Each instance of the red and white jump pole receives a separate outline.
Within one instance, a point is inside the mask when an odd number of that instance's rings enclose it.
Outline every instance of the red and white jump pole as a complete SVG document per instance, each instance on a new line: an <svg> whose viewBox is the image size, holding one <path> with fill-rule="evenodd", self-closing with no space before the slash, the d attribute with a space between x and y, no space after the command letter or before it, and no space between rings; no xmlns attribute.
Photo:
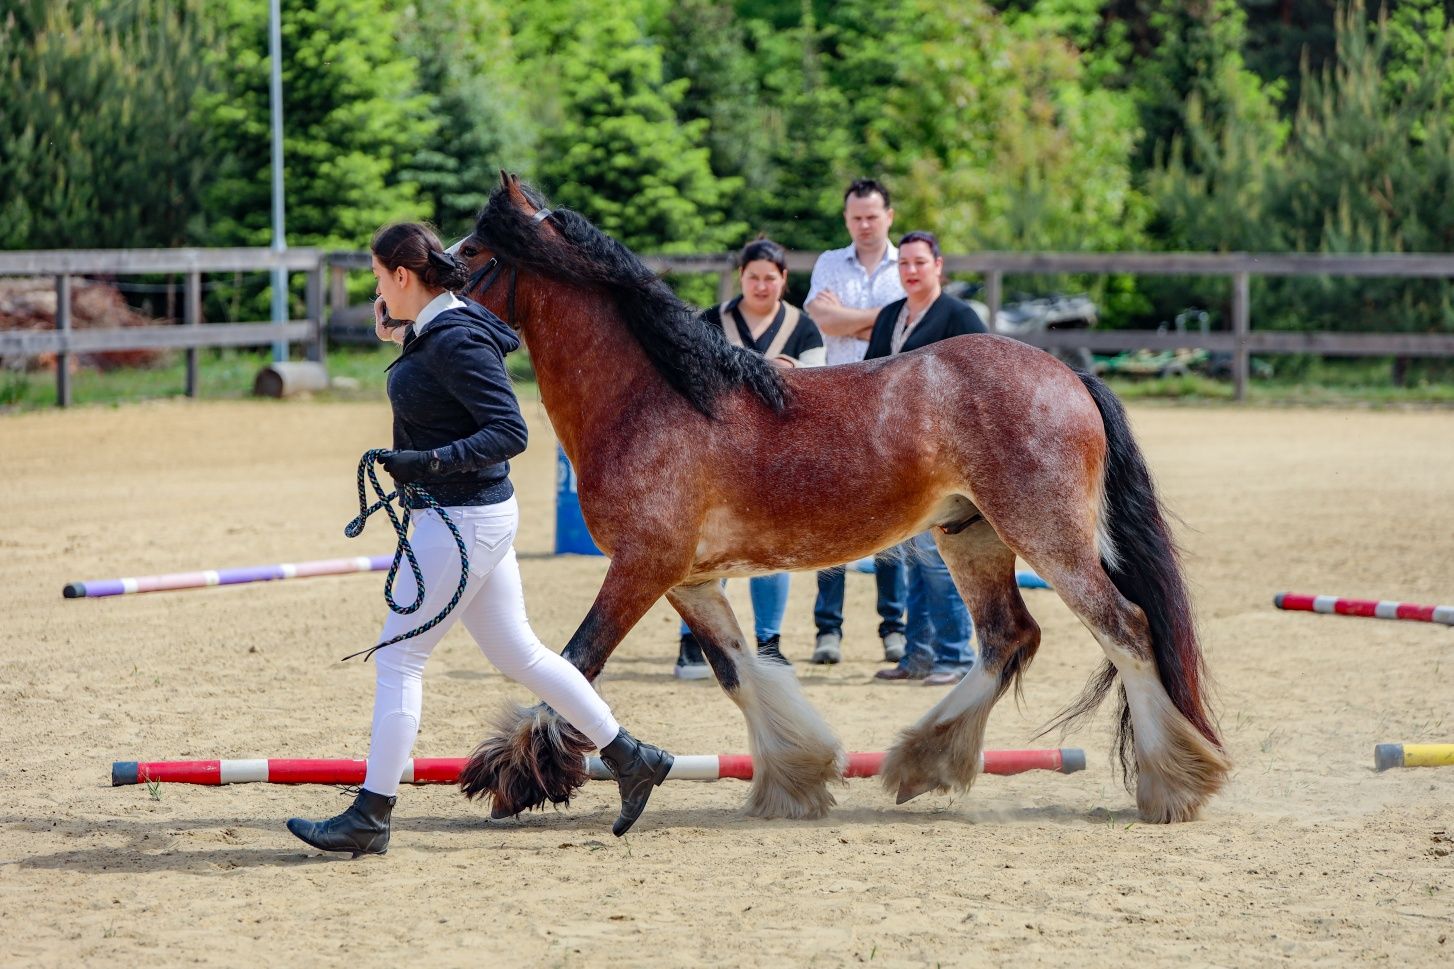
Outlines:
<svg viewBox="0 0 1454 969"><path fill-rule="evenodd" d="M364 556L266 565L220 570L210 570L68 583L62 591L65 598L94 598L148 592L193 589L206 587L319 576L388 570L392 562L392 555L370 557Z"/></svg>
<svg viewBox="0 0 1454 969"><path fill-rule="evenodd" d="M1280 593L1274 597L1274 604L1278 609L1350 616L1430 622L1454 626L1454 605L1422 605L1386 600L1362 600L1323 595Z"/></svg>
<svg viewBox="0 0 1454 969"><path fill-rule="evenodd" d="M158 782L209 785L244 783L299 784L362 784L366 774L366 761L359 759L249 759L140 762L128 761L112 763L112 786L119 786ZM1080 748L1020 750L984 750L980 767L985 774L1008 775L1037 770L1071 773L1085 769L1085 754ZM753 773L752 756L742 754L676 756L667 780L715 781L721 779L751 780ZM407 762L400 782L407 784L455 784L467 758L414 758ZM879 775L885 754L879 752L849 754L844 777L870 777ZM602 780L612 777L598 757L586 758L591 779Z"/></svg>

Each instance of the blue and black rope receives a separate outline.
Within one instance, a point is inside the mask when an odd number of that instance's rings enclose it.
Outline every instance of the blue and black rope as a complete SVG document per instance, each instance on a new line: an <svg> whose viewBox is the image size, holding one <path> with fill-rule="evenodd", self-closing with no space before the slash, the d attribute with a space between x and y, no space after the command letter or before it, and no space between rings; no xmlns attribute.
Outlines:
<svg viewBox="0 0 1454 969"><path fill-rule="evenodd" d="M387 451L383 449L371 449L362 455L357 474L360 514L343 529L347 537L356 538L362 533L369 517L381 509L387 514L396 532L398 543L385 585L385 598L390 610L397 614L408 615L417 611L424 602L425 589L423 576L408 537L408 527L411 519L410 498L416 498L437 512L453 536L460 554L460 583L450 601L438 615L413 630L344 657L344 661L363 655L366 663L377 650L420 635L442 622L458 604L466 588L468 579L468 551L458 529L446 513L424 489L414 484L400 484L396 491L386 493L378 478L375 465ZM402 559L407 559L415 579L417 596L414 602L407 606L399 606L393 596L394 583ZM378 499L370 506L366 489L366 477ZM391 503L398 498L403 513L396 511Z"/></svg>

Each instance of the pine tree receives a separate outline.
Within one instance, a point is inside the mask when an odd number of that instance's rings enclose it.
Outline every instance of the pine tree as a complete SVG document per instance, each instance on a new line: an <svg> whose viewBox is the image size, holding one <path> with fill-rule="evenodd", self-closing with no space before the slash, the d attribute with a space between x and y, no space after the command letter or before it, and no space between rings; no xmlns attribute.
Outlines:
<svg viewBox="0 0 1454 969"><path fill-rule="evenodd" d="M663 40L664 75L668 82L685 81L676 116L686 126L700 121L713 175L741 185L741 190L727 200L728 216L760 228L764 212L776 207L771 195L771 134L764 123L767 107L755 62L762 31L736 17L731 3L720 0L679 0L665 11L658 31Z"/></svg>
<svg viewBox="0 0 1454 969"><path fill-rule="evenodd" d="M428 112L438 123L401 176L419 183L423 205L446 235L464 234L486 201L502 167L530 178L533 172L536 131L525 110L521 74L516 63L508 18L501 5L491 0L415 0L399 19L401 49L418 63L418 86L429 98Z"/></svg>
<svg viewBox="0 0 1454 969"><path fill-rule="evenodd" d="M1187 113L1191 104L1196 106L1199 125L1219 132L1225 118L1242 106L1260 100L1274 105L1281 93L1277 85L1265 90L1257 76L1245 68L1241 52L1246 39L1245 16L1234 0L1200 0L1191 4L1177 0L1160 0L1146 20L1156 39L1151 55L1135 67L1134 83L1143 134L1138 148L1137 169L1150 170L1178 146L1186 148ZM1179 161L1190 163L1185 154Z"/></svg>
<svg viewBox="0 0 1454 969"><path fill-rule="evenodd" d="M1454 81L1454 48L1447 15L1428 4L1407 11L1409 21L1380 21L1370 28L1361 4L1354 4L1339 18L1337 62L1321 74L1305 74L1287 169L1279 187L1275 217L1282 221L1297 250L1323 252L1454 251L1454 128L1448 92ZM1444 281L1337 279L1286 286L1280 315L1304 327L1427 331L1454 329L1451 287ZM1423 18L1422 37L1393 28Z"/></svg>
<svg viewBox="0 0 1454 969"><path fill-rule="evenodd" d="M625 244L642 251L685 252L722 251L740 243L746 226L726 214L740 184L713 176L703 139L706 121L678 122L675 110L688 83L684 80L665 82L661 50L642 33L638 21L642 11L625 2L606 9L590 3L591 17L558 0L527 16L551 18L548 25L536 22L531 40L536 58L527 68L534 75L559 77L558 123L546 128L540 143L539 177L544 188L558 203L580 211ZM554 42L539 43L548 34L555 34Z"/></svg>
<svg viewBox="0 0 1454 969"><path fill-rule="evenodd" d="M0 99L0 180L0 238L6 248L178 246L195 242L204 179L212 167L203 132L191 109L193 92L208 83L203 54L211 40L199 0L171 4L155 0L83 3L60 1L15 3L0 22L0 62L6 96Z"/></svg>
<svg viewBox="0 0 1454 969"><path fill-rule="evenodd" d="M437 124L427 115L428 100L417 92L415 62L393 46L394 23L381 0L282 0L284 162L287 243L356 249L364 245L378 226L388 221L429 215L416 183L405 177L406 167ZM222 82L203 99L203 111L223 162L209 188L210 242L220 245L267 245L271 239L271 161L267 5L253 0L230 0L212 5L224 41L213 55Z"/></svg>
<svg viewBox="0 0 1454 969"><path fill-rule="evenodd" d="M843 187L852 176L850 138L844 124L849 112L844 94L826 83L819 46L821 37L810 0L802 0L800 26L773 36L772 46L779 66L773 73L774 91L767 96L772 107L766 116L772 139L766 179L768 198L757 227L788 247L798 249L821 249L843 245Z"/></svg>

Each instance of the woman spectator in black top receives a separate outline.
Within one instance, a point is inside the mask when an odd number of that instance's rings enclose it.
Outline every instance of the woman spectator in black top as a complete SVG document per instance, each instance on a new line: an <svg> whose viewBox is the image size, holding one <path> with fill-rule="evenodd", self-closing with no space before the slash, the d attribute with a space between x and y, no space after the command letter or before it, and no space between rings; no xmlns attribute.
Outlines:
<svg viewBox="0 0 1454 969"><path fill-rule="evenodd" d="M391 808L418 731L422 702L422 672L431 652L455 621L462 621L489 660L507 676L532 690L595 744L619 781L623 809L612 831L622 835L643 810L652 787L666 778L672 755L634 739L616 723L608 707L577 668L541 643L529 626L513 543L519 518L507 461L526 448L526 429L503 360L520 343L515 333L489 310L452 292L465 283L465 271L426 225L403 222L380 229L371 243L371 263L381 300L375 304L376 333L392 340L397 320L407 322L400 356L390 367L387 389L393 412L393 450L381 459L396 482L420 485L443 508L458 529L468 549L468 581L459 602L445 620L425 632L379 651L375 658L376 690L366 778L354 803L344 814L322 822L291 818L288 830L317 849L381 854L388 848ZM380 642L410 631L422 616L437 615L458 589L461 565L455 540L437 511L415 504L412 543L424 577L424 602L412 615L388 614ZM412 574L400 572L402 601L415 599Z"/></svg>
<svg viewBox="0 0 1454 969"><path fill-rule="evenodd" d="M908 540L913 549L907 557L908 597L907 649L897 665L877 672L876 678L887 680L923 680L927 686L955 684L972 666L976 656L970 644L974 624L929 531ZM900 239L898 270L906 297L882 308L876 320L865 359L886 357L908 352L951 337L988 332L972 307L941 290L943 262L937 238L930 232L914 231Z"/></svg>
<svg viewBox="0 0 1454 969"><path fill-rule="evenodd" d="M787 281L786 253L780 245L765 238L748 243L738 256L742 295L703 312L702 319L712 326L719 327L730 344L762 353L774 364L786 368L822 366L825 360L824 342L818 327L808 315L782 300ZM780 648L780 633L790 585L789 572L751 577L749 584L759 654L786 663ZM701 679L711 675L699 645L686 624L682 622L679 654L673 675L681 679Z"/></svg>

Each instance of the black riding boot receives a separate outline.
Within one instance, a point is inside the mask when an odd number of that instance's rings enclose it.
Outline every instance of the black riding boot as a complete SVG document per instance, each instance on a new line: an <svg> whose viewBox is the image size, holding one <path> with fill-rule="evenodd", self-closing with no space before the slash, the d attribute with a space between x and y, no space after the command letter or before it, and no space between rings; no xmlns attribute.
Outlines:
<svg viewBox="0 0 1454 969"><path fill-rule="evenodd" d="M792 666L791 662L782 654L780 646L780 635L774 635L766 639L758 639L757 644L757 651L760 658L786 666Z"/></svg>
<svg viewBox="0 0 1454 969"><path fill-rule="evenodd" d="M353 804L344 813L325 821L312 821L294 817L287 822L288 831L315 848L327 851L349 851L355 858L363 854L384 854L389 845L391 812L397 798L384 796L361 789Z"/></svg>
<svg viewBox="0 0 1454 969"><path fill-rule="evenodd" d="M613 834L619 837L626 833L642 813L654 787L665 780L674 760L671 754L652 745L639 742L623 728L613 741L600 751L602 761L617 780L621 799L621 811L612 828Z"/></svg>

